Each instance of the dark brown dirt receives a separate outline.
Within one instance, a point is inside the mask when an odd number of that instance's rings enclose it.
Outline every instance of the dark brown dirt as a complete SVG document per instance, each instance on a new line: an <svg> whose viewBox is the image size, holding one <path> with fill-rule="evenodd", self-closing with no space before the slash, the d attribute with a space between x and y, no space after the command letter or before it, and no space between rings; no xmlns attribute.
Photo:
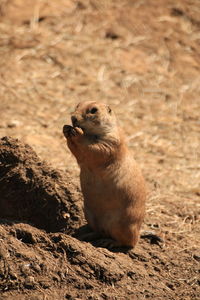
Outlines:
<svg viewBox="0 0 200 300"><path fill-rule="evenodd" d="M0 235L0 299L31 300L47 300L149 299L198 300L200 293L200 137L199 114L200 100L200 4L199 0L142 0L112 0L108 1L90 0L83 1L61 0L0 0ZM141 239L134 250L113 252L81 240L81 233L87 231L82 210L82 198L79 187L78 168L75 160L67 149L62 133L63 124L69 124L70 113L78 101L89 99L107 102L115 111L126 134L128 143L143 171L149 188L149 194L143 230L153 232L164 241L158 243L153 239Z"/></svg>
<svg viewBox="0 0 200 300"><path fill-rule="evenodd" d="M0 202L0 218L11 220L15 222L22 222L31 224L39 228L44 229L49 232L64 231L71 234L74 228L80 227L80 216L82 216L82 211L75 200L75 192L76 188L71 180L69 175L62 176L59 172L51 168L44 162L40 160L30 146L12 138L5 137L0 140L0 189L1 193Z"/></svg>

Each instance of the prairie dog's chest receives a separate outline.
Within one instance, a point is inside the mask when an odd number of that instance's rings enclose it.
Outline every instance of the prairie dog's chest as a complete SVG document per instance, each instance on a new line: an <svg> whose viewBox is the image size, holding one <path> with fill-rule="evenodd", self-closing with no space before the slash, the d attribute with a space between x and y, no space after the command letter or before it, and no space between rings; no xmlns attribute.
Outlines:
<svg viewBox="0 0 200 300"><path fill-rule="evenodd" d="M113 200L118 197L121 192L123 188L123 183L126 179L124 175L123 169L120 165L116 164L115 165L108 168L99 172L95 172L90 170L86 168L81 169L80 178L81 186L84 198L89 201L100 201L102 202L112 198Z"/></svg>
<svg viewBox="0 0 200 300"><path fill-rule="evenodd" d="M85 211L90 212L96 218L99 216L107 216L107 214L114 213L115 210L119 211L121 207L120 195L119 194L115 180L113 177L107 174L103 176L99 176L87 170L81 172L80 180L81 182L81 187L84 199L84 203Z"/></svg>
<svg viewBox="0 0 200 300"><path fill-rule="evenodd" d="M83 169L85 170L81 170L80 177L81 186L84 196L91 197L95 196L96 198L97 196L101 197L101 195L105 195L106 189L108 193L108 189L111 188L111 184L113 186L112 180L106 175L98 175L91 171L87 169Z"/></svg>

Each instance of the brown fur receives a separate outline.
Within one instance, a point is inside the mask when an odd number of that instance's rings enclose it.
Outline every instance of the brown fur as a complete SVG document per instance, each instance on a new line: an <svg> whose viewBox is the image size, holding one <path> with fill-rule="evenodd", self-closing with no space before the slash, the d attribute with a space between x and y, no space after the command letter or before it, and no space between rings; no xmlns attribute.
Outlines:
<svg viewBox="0 0 200 300"><path fill-rule="evenodd" d="M138 166L129 151L125 142L122 132L117 123L116 117L109 107L103 103L91 102L82 102L76 108L72 116L73 127L65 124L63 131L67 141L68 147L76 158L81 170L80 175L81 186L84 198L84 209L86 220L93 230L101 234L106 237L110 237L115 240L115 246L123 246L134 247L138 240L140 228L144 217L146 192L144 179Z"/></svg>

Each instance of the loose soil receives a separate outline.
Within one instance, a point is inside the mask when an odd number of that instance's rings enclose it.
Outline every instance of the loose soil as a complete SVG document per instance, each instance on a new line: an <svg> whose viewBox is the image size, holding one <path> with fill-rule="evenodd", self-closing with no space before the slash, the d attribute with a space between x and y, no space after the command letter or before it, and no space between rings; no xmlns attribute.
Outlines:
<svg viewBox="0 0 200 300"><path fill-rule="evenodd" d="M0 219L0 299L33 300L69 299L73 300L84 299L199 299L200 291L200 129L199 119L200 103L200 20L200 4L198 0L173 1L167 0L132 1L128 0L118 1L68 1L26 0L2 0L0 4ZM145 220L142 230L156 235L141 238L135 249L127 251L123 249L110 250L85 241L81 237L88 229L83 215L78 166L67 148L62 132L62 125L70 123L70 113L78 101L89 99L107 102L115 111L126 134L128 143L145 176L149 191Z"/></svg>

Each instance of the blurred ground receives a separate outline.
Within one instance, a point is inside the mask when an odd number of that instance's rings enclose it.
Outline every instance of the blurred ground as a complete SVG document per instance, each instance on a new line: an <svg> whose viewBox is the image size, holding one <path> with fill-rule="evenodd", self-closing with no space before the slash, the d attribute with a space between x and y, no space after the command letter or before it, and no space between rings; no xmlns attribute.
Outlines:
<svg viewBox="0 0 200 300"><path fill-rule="evenodd" d="M59 247L66 250L66 241L82 254L79 260L70 266L71 281L65 281L59 273L56 280L51 279L62 265L57 264L49 273L50 286L37 285L34 290L32 285L20 284L14 288L2 288L1 295L2 299L22 299L33 294L36 299L106 299L197 299L200 292L200 224L199 220L200 206L199 198L200 194L200 69L200 4L198 0L165 1L161 0L83 1L53 1L9 0L0 0L0 137L7 136L18 138L32 146L39 156L61 171L68 170L74 180L78 178L78 167L66 147L62 132L63 124L69 123L69 115L78 101L89 99L108 102L119 117L120 122L126 133L129 145L142 168L150 190L144 229L153 230L165 240L164 246L152 245L142 239L135 250L137 255L132 258L123 253L116 254L73 239L69 236L64 236L60 239L51 239L51 243L65 243ZM39 237L34 244L21 243L24 250L29 251L29 260L42 260L48 251L48 259L53 261L56 255L61 262L64 254L50 247L44 248L41 244L46 243L50 246L49 235L33 227L24 231L30 230ZM102 279L100 275L90 276L79 288L77 283L83 275L85 279L91 271L81 257L87 255L93 260L111 263L106 257L112 256L116 262L112 266L108 274L113 280ZM18 224L8 225L1 226L2 239L9 239ZM10 261L22 264L24 255L17 260L17 245ZM93 269L106 269L105 265L96 268L92 263ZM30 276L37 278L34 269Z"/></svg>

